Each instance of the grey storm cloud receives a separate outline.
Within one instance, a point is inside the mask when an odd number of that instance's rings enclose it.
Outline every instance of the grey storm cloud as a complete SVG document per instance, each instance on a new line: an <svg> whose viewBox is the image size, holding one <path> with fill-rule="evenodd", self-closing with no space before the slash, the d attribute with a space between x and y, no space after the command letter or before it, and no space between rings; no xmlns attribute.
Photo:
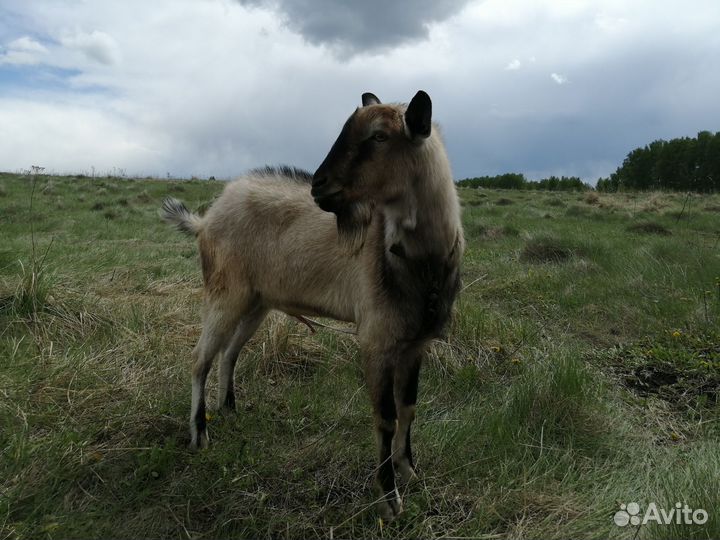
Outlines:
<svg viewBox="0 0 720 540"><path fill-rule="evenodd" d="M299 33L310 43L329 45L344 54L358 54L364 52L375 52L405 43L428 38L430 24L440 22L460 11L469 0L405 0L389 2L382 0L367 0L360 2L329 0L238 0L242 5L268 8L279 13L287 27Z"/></svg>
<svg viewBox="0 0 720 540"><path fill-rule="evenodd" d="M399 0L394 2L338 0L173 0L106 2L1 0L0 7L0 162L6 170L20 170L37 163L59 173L122 168L133 174L230 177L263 164L289 163L314 171L365 91L372 91L385 101L408 101L419 88L432 95L435 119L442 129L456 178L519 171L534 179L555 175L577 175L590 182L612 173L629 151L657 139L696 135L699 130L717 131L720 115L717 22L720 18L720 1L697 0L697 9L690 10L679 0L589 0L577 3L548 0Z"/></svg>

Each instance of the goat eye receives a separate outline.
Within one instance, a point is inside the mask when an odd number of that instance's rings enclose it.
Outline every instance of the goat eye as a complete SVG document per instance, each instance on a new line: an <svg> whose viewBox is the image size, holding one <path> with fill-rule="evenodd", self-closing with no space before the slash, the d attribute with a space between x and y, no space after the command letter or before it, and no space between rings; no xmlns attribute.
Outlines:
<svg viewBox="0 0 720 540"><path fill-rule="evenodd" d="M386 133L382 132L377 132L372 135L372 139L373 139L378 142L382 142L387 141L389 137Z"/></svg>

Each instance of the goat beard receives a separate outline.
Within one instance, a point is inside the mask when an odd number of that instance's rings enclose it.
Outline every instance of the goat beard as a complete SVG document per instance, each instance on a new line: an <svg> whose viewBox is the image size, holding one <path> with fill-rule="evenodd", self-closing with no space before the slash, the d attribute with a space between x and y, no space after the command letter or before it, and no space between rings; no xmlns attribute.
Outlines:
<svg viewBox="0 0 720 540"><path fill-rule="evenodd" d="M336 214L337 227L340 244L351 252L356 253L360 251L364 245L368 227L372 220L374 205L369 202L353 202Z"/></svg>

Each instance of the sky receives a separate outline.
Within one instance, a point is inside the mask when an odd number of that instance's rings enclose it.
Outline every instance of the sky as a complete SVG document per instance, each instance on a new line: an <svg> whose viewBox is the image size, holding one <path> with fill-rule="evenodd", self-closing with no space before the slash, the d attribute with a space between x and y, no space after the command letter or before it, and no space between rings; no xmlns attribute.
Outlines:
<svg viewBox="0 0 720 540"><path fill-rule="evenodd" d="M291 164L314 171L322 161L346 119L359 104L361 94L370 90L386 102L408 102L419 88L430 94L456 178L519 172L534 180L553 175L579 176L590 183L615 171L629 151L653 140L695 135L701 130L720 131L720 3L716 0L363 0L32 0L2 0L0 7L0 171L21 171L36 165L55 173L230 178L264 164Z"/></svg>

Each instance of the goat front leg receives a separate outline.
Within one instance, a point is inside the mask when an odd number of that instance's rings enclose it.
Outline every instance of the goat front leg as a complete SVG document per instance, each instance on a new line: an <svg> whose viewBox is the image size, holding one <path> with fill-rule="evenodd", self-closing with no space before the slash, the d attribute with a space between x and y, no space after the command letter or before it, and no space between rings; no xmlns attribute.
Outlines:
<svg viewBox="0 0 720 540"><path fill-rule="evenodd" d="M393 459L395 467L399 474L402 482L406 484L417 478L412 454L411 441L411 426L415 416L420 368L422 359L421 355L414 355L405 358L401 358L395 368L394 377L394 396L398 419L397 431L393 440Z"/></svg>
<svg viewBox="0 0 720 540"><path fill-rule="evenodd" d="M366 359L365 365L366 379L370 394L373 409L374 423L378 452L378 467L376 473L375 484L380 496L380 500L378 504L381 517L387 521L391 520L402 512L402 503L396 486L392 455L392 442L395 435L397 416L393 392L393 379L394 371L388 357Z"/></svg>

